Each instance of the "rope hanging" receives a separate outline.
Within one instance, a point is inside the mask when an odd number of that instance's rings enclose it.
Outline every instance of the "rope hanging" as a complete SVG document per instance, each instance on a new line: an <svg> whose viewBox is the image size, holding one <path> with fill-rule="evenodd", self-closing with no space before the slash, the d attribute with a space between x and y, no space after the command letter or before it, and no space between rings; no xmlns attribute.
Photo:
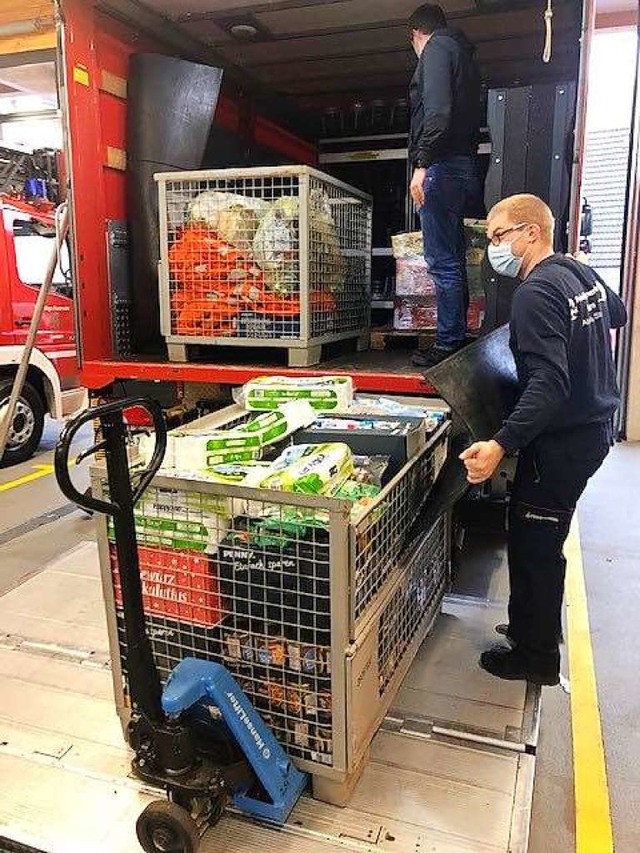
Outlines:
<svg viewBox="0 0 640 853"><path fill-rule="evenodd" d="M553 0L547 0L547 7L544 14L545 28L545 42L542 59L543 63L550 63L552 56L552 41L553 31L552 27L553 11Z"/></svg>

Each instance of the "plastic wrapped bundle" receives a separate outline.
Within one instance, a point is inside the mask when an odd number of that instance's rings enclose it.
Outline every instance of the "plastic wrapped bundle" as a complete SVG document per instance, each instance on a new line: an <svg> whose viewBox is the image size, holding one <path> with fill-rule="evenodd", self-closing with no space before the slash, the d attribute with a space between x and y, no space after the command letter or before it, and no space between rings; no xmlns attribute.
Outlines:
<svg viewBox="0 0 640 853"><path fill-rule="evenodd" d="M298 230L299 202L297 198L285 196L276 200L265 215L256 232L253 243L253 252L256 261L264 273L266 287L273 292L282 295L289 295L299 290L299 234Z"/></svg>
<svg viewBox="0 0 640 853"><path fill-rule="evenodd" d="M485 220L465 220L466 264L469 292L472 298L477 297L484 297L484 285L487 225Z"/></svg>
<svg viewBox="0 0 640 853"><path fill-rule="evenodd" d="M483 324L486 310L486 300L483 294L482 296L471 296L469 307L467 318L468 318L468 327L470 331L478 331Z"/></svg>
<svg viewBox="0 0 640 853"><path fill-rule="evenodd" d="M205 191L198 196L188 205L187 218L190 222L201 223L218 234L221 240L241 248L250 249L260 220L269 209L269 204L263 200L227 192Z"/></svg>
<svg viewBox="0 0 640 853"><path fill-rule="evenodd" d="M286 295L299 291L299 198L284 196L275 200L263 218L255 234L253 249L255 260L263 271L267 288L276 294ZM311 262L319 279L329 291L336 292L344 285L344 261L340 249L340 241L328 198L321 190L312 190L309 203L310 250Z"/></svg>
<svg viewBox="0 0 640 853"><path fill-rule="evenodd" d="M328 196L319 189L313 189L310 194L310 231L312 263L316 264L319 278L330 291L335 293L343 289L345 281L346 272L345 261L341 252L339 235L332 212Z"/></svg>
<svg viewBox="0 0 640 853"><path fill-rule="evenodd" d="M425 260L421 257L406 256L396 259L396 296L433 296L435 292L435 284L430 274Z"/></svg>
<svg viewBox="0 0 640 853"><path fill-rule="evenodd" d="M483 220L464 219L464 223L466 247L466 259L467 267L473 266L476 267L481 267L486 251L487 222Z"/></svg>
<svg viewBox="0 0 640 853"><path fill-rule="evenodd" d="M417 297L413 296L396 297L394 305L394 329L399 330L431 330L437 327L437 304L435 294L430 297Z"/></svg>
<svg viewBox="0 0 640 853"><path fill-rule="evenodd" d="M312 423L315 417L315 412L308 402L303 400L289 401L276 411L265 412L244 424L227 429L217 429L203 428L200 432L194 424L184 430L178 429L169 433L169 448L174 467L185 470L200 470L227 463L242 463L259 459L265 447L282 441L297 430Z"/></svg>
<svg viewBox="0 0 640 853"><path fill-rule="evenodd" d="M410 232L393 235L391 239L392 240L393 254L396 259L410 257L422 257L424 252L422 232Z"/></svg>
<svg viewBox="0 0 640 853"><path fill-rule="evenodd" d="M304 400L309 402L316 412L340 412L348 410L353 400L354 389L351 377L345 376L303 377L258 377L250 381L234 393L234 398L249 411L268 411L275 410L291 400Z"/></svg>
<svg viewBox="0 0 640 853"><path fill-rule="evenodd" d="M262 482L262 488L294 492L302 494L331 494L353 475L355 470L353 458L350 448L343 443L328 443L324 444L301 446L298 458L269 477Z"/></svg>
<svg viewBox="0 0 640 853"><path fill-rule="evenodd" d="M394 320L394 328L401 330L431 330L437 327L437 309L435 284L423 256L423 239L421 231L392 236L393 251L396 262L396 294ZM464 224L466 251L466 269L470 298L468 324L471 331L477 331L483 323L485 307L484 287L487 222L483 220L465 219Z"/></svg>

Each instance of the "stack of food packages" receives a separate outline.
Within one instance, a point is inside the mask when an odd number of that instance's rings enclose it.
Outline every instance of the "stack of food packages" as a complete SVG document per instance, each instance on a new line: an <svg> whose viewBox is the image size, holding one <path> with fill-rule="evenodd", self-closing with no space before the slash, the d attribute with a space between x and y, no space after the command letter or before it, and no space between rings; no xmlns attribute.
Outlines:
<svg viewBox="0 0 640 853"><path fill-rule="evenodd" d="M394 310L394 328L401 330L431 330L437 328L437 304L435 284L424 257L422 232L412 232L392 236L393 253L396 260L396 284ZM483 284L483 269L486 241L486 221L466 219L465 224L466 256L466 269L470 300L467 319L469 330L474 331L479 329L484 319L485 309L485 296Z"/></svg>
<svg viewBox="0 0 640 853"><path fill-rule="evenodd" d="M173 333L192 337L299 338L301 334L300 302L299 197L286 194L271 201L230 192L207 190L197 196L187 205L183 222L170 225L174 240L169 250L170 297ZM321 189L313 189L309 201L309 225L314 253L313 266L317 280L310 282L309 305L314 316L326 317L326 333L335 330L337 295L344 286L345 272L339 237L328 196Z"/></svg>
<svg viewBox="0 0 640 853"><path fill-rule="evenodd" d="M399 403L391 398L355 397L350 377L298 378L275 377L252 380L235 395L246 413L224 429L199 428L197 422L170 432L162 476L176 478L175 487L151 485L135 509L145 609L157 658L166 655L168 629L177 650L182 648L179 637L188 636L183 648L193 651L194 636L201 630L201 652L225 662L277 735L296 757L331 764L330 575L328 513L297 506L293 495L334 497L352 503L352 519L357 520L387 484L390 457L358 455L344 442L295 443L297 433L306 436L319 423L322 431L375 426L376 435L391 435L404 420L421 426L424 436L437 430L446 416L441 410ZM291 504L276 504L264 499L217 494L181 487L180 479L292 493ZM113 545L111 554L116 603L121 603L117 558ZM141 437L138 450L143 465L153 447L153 437ZM373 512L383 514L387 508L384 500ZM167 673L178 660L168 660L164 669ZM154 616L161 620L154 630Z"/></svg>

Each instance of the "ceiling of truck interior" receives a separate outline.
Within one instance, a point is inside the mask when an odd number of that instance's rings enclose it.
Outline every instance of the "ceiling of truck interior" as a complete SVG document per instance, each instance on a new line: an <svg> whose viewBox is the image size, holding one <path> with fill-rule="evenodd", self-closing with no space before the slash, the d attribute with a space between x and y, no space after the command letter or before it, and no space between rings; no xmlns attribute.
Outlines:
<svg viewBox="0 0 640 853"><path fill-rule="evenodd" d="M141 0L137 2L176 24L181 30L210 49L212 59L237 68L277 93L293 98L304 106L318 106L352 98L401 97L406 93L408 76L415 62L407 39L406 18L417 6L416 0L235 0ZM485 80L491 85L566 79L575 75L578 46L579 3L575 0L554 0L555 53L550 67L540 61L544 43L543 0L448 0L442 3L452 23L462 29L476 43ZM234 25L249 25L256 30L252 38L233 36Z"/></svg>
<svg viewBox="0 0 640 853"><path fill-rule="evenodd" d="M23 95L32 95L49 100L55 105L56 99L56 88L55 67L54 60L46 62L41 62L5 67L0 67L0 98L14 98Z"/></svg>

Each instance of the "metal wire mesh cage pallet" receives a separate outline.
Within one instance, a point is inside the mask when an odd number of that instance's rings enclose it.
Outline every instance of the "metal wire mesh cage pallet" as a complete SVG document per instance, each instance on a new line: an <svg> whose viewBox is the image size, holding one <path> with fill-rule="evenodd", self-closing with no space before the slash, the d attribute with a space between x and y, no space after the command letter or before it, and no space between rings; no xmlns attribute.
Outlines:
<svg viewBox="0 0 640 853"><path fill-rule="evenodd" d="M347 501L158 476L136 508L136 522L147 626L157 664L163 678L187 655L222 662L226 665L297 764L314 775L314 789L318 798L340 801L340 786L353 777L415 651L434 618L448 578L448 525L443 516L427 532L417 523L427 496L429 477L434 480L446 452L448 424L443 426L420 454L405 466L358 519ZM106 598L116 701L124 723L127 718L127 672L122 669L121 656L125 640L117 559L110 528L105 520L99 534L103 586ZM104 489L98 470L92 480L96 495Z"/></svg>
<svg viewBox="0 0 640 853"><path fill-rule="evenodd" d="M370 320L371 198L367 194L307 166L289 166L157 174L160 218L160 287L161 325L171 361L186 361L189 344L286 348L290 366L305 366L320 362L323 344L353 338L366 347Z"/></svg>

